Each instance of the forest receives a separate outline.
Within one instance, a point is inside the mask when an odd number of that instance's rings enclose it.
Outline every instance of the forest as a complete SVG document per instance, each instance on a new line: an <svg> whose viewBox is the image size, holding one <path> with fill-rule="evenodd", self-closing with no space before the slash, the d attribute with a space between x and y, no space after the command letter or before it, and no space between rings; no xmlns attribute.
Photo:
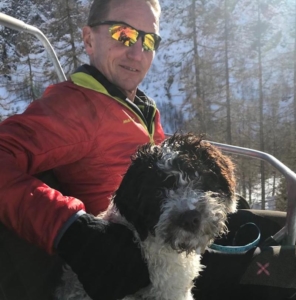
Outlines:
<svg viewBox="0 0 296 300"><path fill-rule="evenodd" d="M185 0L181 1L167 0L159 0L162 7L162 17L160 27L162 39L161 45L155 56L152 67L140 88L155 100L159 108L166 133L173 133L177 131L203 133L207 140L254 149L269 153L285 164L292 170L296 171L296 0ZM26 33L17 31L0 26L0 121L12 114L19 113L32 101L37 100L47 86L58 81L54 68L43 47L36 38ZM81 37L81 29L85 24L91 0L1 0L0 11L39 28L48 38L56 52L66 75L70 75L79 65L88 62L85 54ZM237 192L247 199L251 207L286 210L286 190L284 177L263 161L241 157L232 156L237 165L236 171L239 183ZM260 191L258 197L254 196L258 186Z"/></svg>

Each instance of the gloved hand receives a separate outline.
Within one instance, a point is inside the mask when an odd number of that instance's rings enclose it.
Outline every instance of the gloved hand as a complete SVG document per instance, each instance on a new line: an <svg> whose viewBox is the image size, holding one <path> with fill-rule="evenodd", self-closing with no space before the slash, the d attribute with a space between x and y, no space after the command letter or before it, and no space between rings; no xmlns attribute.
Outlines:
<svg viewBox="0 0 296 300"><path fill-rule="evenodd" d="M103 220L99 220L89 214L83 214L68 228L62 237L57 247L58 253L68 264L77 275L87 294L94 300L115 300L124 298L127 295L132 294L150 283L148 269L142 258L140 248L134 241L134 237L131 231L122 225L113 223Z"/></svg>

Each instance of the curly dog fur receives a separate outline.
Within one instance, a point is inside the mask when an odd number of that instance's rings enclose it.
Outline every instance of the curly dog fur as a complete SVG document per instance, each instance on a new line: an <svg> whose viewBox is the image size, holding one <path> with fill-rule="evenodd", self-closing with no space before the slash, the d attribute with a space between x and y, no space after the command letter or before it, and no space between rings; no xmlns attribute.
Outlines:
<svg viewBox="0 0 296 300"><path fill-rule="evenodd" d="M176 134L157 145L147 144L140 147L132 157L132 162L112 200L107 211L97 217L124 224L132 230L146 260L150 274L151 284L134 295L127 296L123 300L135 300L139 299L152 300L193 300L191 290L193 286L193 279L198 276L203 267L200 263L200 256L208 245L218 236L227 231L226 222L227 214L236 210L234 166L231 160L212 145L201 137L190 134ZM62 286L57 290L57 299L89 299L72 271L68 269L64 273Z"/></svg>

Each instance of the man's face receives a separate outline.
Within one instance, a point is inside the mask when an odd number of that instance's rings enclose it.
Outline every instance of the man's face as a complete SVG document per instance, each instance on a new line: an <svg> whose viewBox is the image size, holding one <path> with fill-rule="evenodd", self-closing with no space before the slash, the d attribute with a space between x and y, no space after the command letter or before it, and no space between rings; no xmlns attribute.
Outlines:
<svg viewBox="0 0 296 300"><path fill-rule="evenodd" d="M84 27L83 34L86 51L90 58L91 63L99 70L100 70L107 79L121 89L127 96L132 101L137 87L143 79L150 68L154 55L154 51L144 51L142 48L142 38L139 38L137 42L129 48L120 42L115 40L110 36L109 29L109 25L101 25L96 28ZM144 1L134 0L125 0L123 1L115 1L111 2L111 8L108 15L104 20L121 21L126 23L139 30L151 33L159 33L158 22L158 17L148 4Z"/></svg>

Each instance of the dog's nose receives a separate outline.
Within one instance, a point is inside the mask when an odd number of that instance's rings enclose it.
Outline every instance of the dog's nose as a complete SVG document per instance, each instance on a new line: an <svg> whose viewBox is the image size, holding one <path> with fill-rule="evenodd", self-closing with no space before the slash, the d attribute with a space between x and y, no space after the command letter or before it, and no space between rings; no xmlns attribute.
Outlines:
<svg viewBox="0 0 296 300"><path fill-rule="evenodd" d="M190 210L185 212L184 212L179 216L178 223L179 226L188 231L194 232L197 230L198 230L200 224L201 216L199 212L195 210Z"/></svg>

